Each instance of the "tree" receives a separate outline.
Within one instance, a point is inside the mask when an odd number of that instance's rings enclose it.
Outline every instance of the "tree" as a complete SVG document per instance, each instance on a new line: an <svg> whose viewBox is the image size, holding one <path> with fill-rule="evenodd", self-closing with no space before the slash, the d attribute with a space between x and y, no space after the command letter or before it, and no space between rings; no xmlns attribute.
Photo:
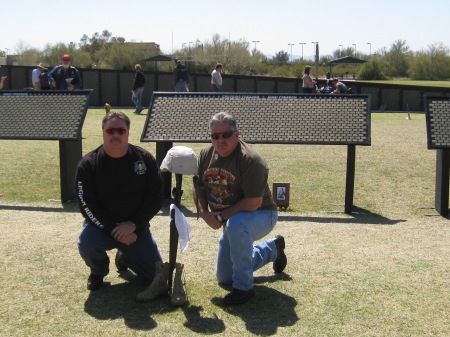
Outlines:
<svg viewBox="0 0 450 337"><path fill-rule="evenodd" d="M410 61L409 70L409 74L412 79L419 80L445 80L450 78L450 63L449 48L444 47L442 43L438 43L428 47L428 51L418 51Z"/></svg>
<svg viewBox="0 0 450 337"><path fill-rule="evenodd" d="M358 78L362 80L384 80L385 76L383 75L381 67L379 61L374 58L373 59L363 64L358 74Z"/></svg>
<svg viewBox="0 0 450 337"><path fill-rule="evenodd" d="M393 43L388 51L384 50L381 51L382 55L382 66L387 76L398 77L408 77L408 62L412 55L412 54L405 40L398 40Z"/></svg>
<svg viewBox="0 0 450 337"><path fill-rule="evenodd" d="M278 51L272 59L273 63L276 65L286 65L289 61L290 57L288 52L282 51Z"/></svg>

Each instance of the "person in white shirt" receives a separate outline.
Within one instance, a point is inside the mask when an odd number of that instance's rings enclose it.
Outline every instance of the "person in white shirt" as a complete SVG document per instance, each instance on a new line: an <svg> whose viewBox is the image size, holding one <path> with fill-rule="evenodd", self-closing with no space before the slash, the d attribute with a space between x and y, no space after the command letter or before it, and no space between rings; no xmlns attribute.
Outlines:
<svg viewBox="0 0 450 337"><path fill-rule="evenodd" d="M211 87L214 93L215 92L220 92L222 87L222 83L223 83L221 74L223 69L223 67L221 63L217 63L215 69L212 71L211 76Z"/></svg>
<svg viewBox="0 0 450 337"><path fill-rule="evenodd" d="M41 63L39 63L36 68L32 71L32 83L34 90L41 90L40 78L39 77L45 68L45 66Z"/></svg>

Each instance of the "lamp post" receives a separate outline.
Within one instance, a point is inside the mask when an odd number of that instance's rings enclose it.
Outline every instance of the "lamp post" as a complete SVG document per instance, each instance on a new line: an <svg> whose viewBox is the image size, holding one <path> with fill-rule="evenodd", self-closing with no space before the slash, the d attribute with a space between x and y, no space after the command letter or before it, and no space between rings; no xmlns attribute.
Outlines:
<svg viewBox="0 0 450 337"><path fill-rule="evenodd" d="M255 40L251 42L254 43L255 46L254 47L255 52L257 48L257 43L261 42L259 40Z"/></svg>
<svg viewBox="0 0 450 337"><path fill-rule="evenodd" d="M295 44L288 44L290 47L291 54L290 52L291 57L290 55L291 62L292 64L292 46Z"/></svg>
<svg viewBox="0 0 450 337"><path fill-rule="evenodd" d="M344 56L342 54L343 49L343 45L341 43L339 46L339 57L340 57Z"/></svg>
<svg viewBox="0 0 450 337"><path fill-rule="evenodd" d="M307 43L299 43L301 46L302 52L301 56L302 54L301 59L301 60L302 65L304 60L303 57L303 46Z"/></svg>
<svg viewBox="0 0 450 337"><path fill-rule="evenodd" d="M318 77L319 59L319 42L310 42L315 45L314 46L315 64L315 79L319 78Z"/></svg>
<svg viewBox="0 0 450 337"><path fill-rule="evenodd" d="M369 57L371 57L371 43L370 42L366 44L370 45L369 46Z"/></svg>
<svg viewBox="0 0 450 337"><path fill-rule="evenodd" d="M352 44L354 47L354 51L355 49L354 53L355 59L356 57L356 44Z"/></svg>

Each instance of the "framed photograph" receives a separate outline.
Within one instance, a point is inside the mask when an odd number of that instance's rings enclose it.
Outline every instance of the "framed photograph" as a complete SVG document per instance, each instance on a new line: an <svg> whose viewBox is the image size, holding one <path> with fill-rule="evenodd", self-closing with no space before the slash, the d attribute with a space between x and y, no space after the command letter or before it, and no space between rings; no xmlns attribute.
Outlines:
<svg viewBox="0 0 450 337"><path fill-rule="evenodd" d="M290 191L290 183L280 182L276 182L274 183L273 184L273 190L272 188L273 198L275 203L279 208L283 208L286 210L289 205Z"/></svg>

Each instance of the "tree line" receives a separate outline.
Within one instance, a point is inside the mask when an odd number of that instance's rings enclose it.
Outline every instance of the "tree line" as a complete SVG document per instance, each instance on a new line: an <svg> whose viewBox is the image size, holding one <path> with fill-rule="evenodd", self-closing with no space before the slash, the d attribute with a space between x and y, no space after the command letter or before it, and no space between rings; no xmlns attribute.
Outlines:
<svg viewBox="0 0 450 337"><path fill-rule="evenodd" d="M51 67L60 64L60 58L63 53L71 53L74 65L80 68L91 68L121 70L133 70L136 63L140 63L144 71L171 71L174 65L170 62L153 63L144 61L149 57L161 54L158 47L139 43L128 42L122 37L115 37L109 30L104 30L101 34L97 32L90 36L84 33L79 42L48 44L41 50L29 47L20 42L16 48L17 52L17 65L33 66L41 62ZM427 49L413 52L405 41L398 39L388 47L384 47L369 55L356 51L351 47L337 49L330 55L320 57L319 64L319 77L323 77L330 70L328 62L333 59L350 56L366 60L365 64L357 65L345 65L333 66L332 72L336 74L354 74L358 79L369 80L378 80L394 78L408 78L416 80L450 80L450 57L449 48L440 43L429 45ZM209 73L219 61L224 67L224 73L234 74L270 76L301 77L305 65L314 65L314 60L306 59L290 60L290 54L282 50L270 58L255 48L252 49L249 42L242 39L235 41L224 38L215 33L210 40L191 42L174 51L172 56L180 57L185 63L191 72Z"/></svg>

